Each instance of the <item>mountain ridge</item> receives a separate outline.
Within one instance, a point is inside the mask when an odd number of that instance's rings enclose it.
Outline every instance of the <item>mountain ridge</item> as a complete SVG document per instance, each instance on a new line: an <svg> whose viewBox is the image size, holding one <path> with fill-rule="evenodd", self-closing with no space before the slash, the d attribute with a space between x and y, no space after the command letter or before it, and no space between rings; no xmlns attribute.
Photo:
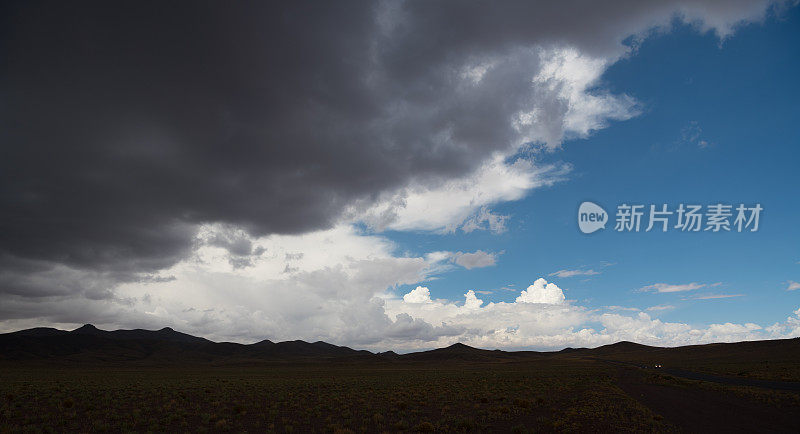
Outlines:
<svg viewBox="0 0 800 434"><path fill-rule="evenodd" d="M708 350L734 352L742 350L751 351L761 348L778 348L790 351L800 351L800 339L749 341L738 343L720 343L679 347L658 347L623 341L592 348L567 348L557 351L508 351L476 348L459 342L446 347L401 354L390 350L376 353L328 343L323 341L309 342L298 340L276 342L266 339L250 344L213 341L177 331L169 327L153 330L138 329L102 330L91 324L87 324L70 331L46 327L39 327L0 334L0 361L39 360L118 362L143 361L163 363L194 361L204 363L275 361L375 361L379 362L418 361L508 362L543 357L594 357L624 359L632 354L643 355L656 359L680 351L688 356L699 355Z"/></svg>

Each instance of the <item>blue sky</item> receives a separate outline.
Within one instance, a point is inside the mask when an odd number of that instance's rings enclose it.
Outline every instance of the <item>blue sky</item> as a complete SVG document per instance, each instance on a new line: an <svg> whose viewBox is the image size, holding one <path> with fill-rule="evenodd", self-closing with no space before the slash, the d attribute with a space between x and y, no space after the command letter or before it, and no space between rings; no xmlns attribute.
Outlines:
<svg viewBox="0 0 800 434"><path fill-rule="evenodd" d="M474 232L465 234L393 233L389 236L405 250L502 251L496 266L469 270L458 269L429 282L432 297L459 300L466 289L494 291L481 297L486 301L513 301L518 294L499 288L523 289L541 275L565 289L566 297L596 310L609 306L646 308L665 304L675 308L651 313L664 320L704 324L724 322L768 322L787 314L787 306L800 306L800 291L787 291L788 281L800 281L800 203L798 199L800 150L800 80L800 11L796 8L776 19L743 27L725 41L684 24L676 24L673 31L646 39L633 54L608 68L599 84L603 88L633 96L640 104L641 114L629 120L615 122L585 139L567 140L561 149L535 155L539 162L567 162L573 166L565 181L532 192L524 199L494 207L497 212L511 216L506 233ZM576 207L586 199L597 203L613 214L618 203L667 204L674 210L678 203L763 205L760 228L756 233L683 233L673 228L667 232L616 233L612 229L585 236L576 225ZM685 292L665 293L638 292L639 288L656 283L691 284L718 285ZM547 275L560 270L594 270L600 274L561 278ZM700 300L684 300L697 295L742 295L738 297ZM413 285L399 288L401 293Z"/></svg>
<svg viewBox="0 0 800 434"><path fill-rule="evenodd" d="M38 326L173 329L220 341L317 340L371 350L413 351L461 342L481 348L538 349L604 345L623 340L665 346L800 336L800 204L797 199L800 134L800 9L792 2L762 0L511 2L505 8L479 2L386 2L353 4L346 11L330 3L196 4L148 15L145 4L130 4L131 12L60 5L11 4L1 15L0 46L8 47L8 68L0 76L0 91L14 111L0 111L2 148L0 202L0 332ZM673 227L667 232L617 232L613 221L603 230L586 235L577 227L577 209L585 200L602 206L614 220L618 205L745 205L762 207L758 232L683 232Z"/></svg>

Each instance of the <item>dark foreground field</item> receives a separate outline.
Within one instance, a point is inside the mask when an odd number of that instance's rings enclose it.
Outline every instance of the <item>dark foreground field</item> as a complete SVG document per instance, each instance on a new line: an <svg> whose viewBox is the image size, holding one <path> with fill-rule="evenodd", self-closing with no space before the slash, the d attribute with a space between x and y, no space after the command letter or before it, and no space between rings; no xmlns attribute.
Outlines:
<svg viewBox="0 0 800 434"><path fill-rule="evenodd" d="M202 352L191 352L182 345L155 348L140 337L97 350L97 341L77 349L64 340L56 355L42 356L41 337L19 341L0 334L0 411L0 432L34 431L217 432L543 432L672 431L707 432L797 432L800 421L800 384L786 380L796 377L798 340L662 349L623 343L590 350L581 349L554 353L510 353L479 350L464 346L408 355L374 354L318 344L293 343L292 349L260 354L262 358L230 348L206 360L197 359ZM302 344L315 346L321 353L337 355L321 356ZM663 368L653 368L653 360L665 360ZM753 348L771 348L771 354ZM111 347L126 351L108 353ZM151 353L136 353L132 348Z"/></svg>

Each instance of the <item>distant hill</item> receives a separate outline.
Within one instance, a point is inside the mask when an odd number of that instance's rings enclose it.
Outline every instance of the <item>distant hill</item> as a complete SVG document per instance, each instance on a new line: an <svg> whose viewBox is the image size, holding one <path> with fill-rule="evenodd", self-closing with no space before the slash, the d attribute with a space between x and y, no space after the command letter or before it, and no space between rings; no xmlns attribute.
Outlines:
<svg viewBox="0 0 800 434"><path fill-rule="evenodd" d="M493 351L474 348L461 343L456 343L448 347L406 354L399 357L406 360L485 360L496 359L500 354Z"/></svg>
<svg viewBox="0 0 800 434"><path fill-rule="evenodd" d="M104 337L112 339L143 340L149 340L166 341L190 343L212 343L212 341L176 331L168 327L155 331L140 329L107 331L101 330L89 323L69 333L80 335L88 335Z"/></svg>
<svg viewBox="0 0 800 434"><path fill-rule="evenodd" d="M378 357L371 353L321 342L308 343L300 340L275 343L268 340L248 345L225 342L219 343L166 328L154 331L141 329L105 331L87 323L78 329L67 331L50 328L35 328L0 335L0 360L55 360L112 362L148 360L154 362L204 362L224 360L284 360L307 359L314 360L360 356Z"/></svg>
<svg viewBox="0 0 800 434"><path fill-rule="evenodd" d="M755 363L769 355L771 360L791 366L800 360L800 339L791 339L700 345L671 348L654 347L625 341L590 349L586 348L568 348L552 352L487 350L458 343L442 348L405 354L389 351L378 354L319 341L311 343L300 340L277 342L266 340L247 345L227 342L220 343L176 331L168 327L153 331L140 329L106 331L87 324L71 331L39 327L0 335L0 360L10 361L107 362L176 363L246 363L264 361L292 361L315 362L323 361L354 362L431 362L435 361L490 362L511 362L536 358L589 358L643 364L681 364L692 363L699 367L719 366L721 361L751 361Z"/></svg>
<svg viewBox="0 0 800 434"><path fill-rule="evenodd" d="M70 333L66 331L53 328L41 327L36 328L27 329L9 333L0 336L52 336L61 335Z"/></svg>
<svg viewBox="0 0 800 434"><path fill-rule="evenodd" d="M447 347L437 349L406 354L398 356L399 360L418 361L452 360L471 361L507 361L534 356L540 356L547 353L542 353L531 351L515 351L511 352L498 350L488 350L475 348L461 343L457 343Z"/></svg>
<svg viewBox="0 0 800 434"><path fill-rule="evenodd" d="M623 361L635 361L647 364L682 365L688 367L696 367L711 371L717 371L722 365L769 365L768 360L772 365L772 371L780 364L793 370L800 362L800 338L784 339L739 342L733 343L716 343L665 348L659 347L652 347L631 343L615 348L611 345L590 350L592 356Z"/></svg>
<svg viewBox="0 0 800 434"><path fill-rule="evenodd" d="M590 350L593 356L610 355L616 355L628 353L644 353L656 350L663 349L660 347L654 347L627 341L622 341L617 343L601 346ZM585 348L583 351L587 351Z"/></svg>

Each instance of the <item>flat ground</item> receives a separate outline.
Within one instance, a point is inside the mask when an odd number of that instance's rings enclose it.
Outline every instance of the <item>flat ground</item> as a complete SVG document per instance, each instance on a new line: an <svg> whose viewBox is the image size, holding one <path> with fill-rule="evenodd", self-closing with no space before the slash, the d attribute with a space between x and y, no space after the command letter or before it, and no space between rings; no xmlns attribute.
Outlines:
<svg viewBox="0 0 800 434"><path fill-rule="evenodd" d="M141 367L120 365L112 367L35 367L5 364L0 369L0 432L32 431L243 432L534 432L681 431L796 432L800 417L800 396L795 392L698 381L675 377L662 371L581 358L550 359L542 360L473 363L463 362L424 362L292 365L275 363L246 366Z"/></svg>

